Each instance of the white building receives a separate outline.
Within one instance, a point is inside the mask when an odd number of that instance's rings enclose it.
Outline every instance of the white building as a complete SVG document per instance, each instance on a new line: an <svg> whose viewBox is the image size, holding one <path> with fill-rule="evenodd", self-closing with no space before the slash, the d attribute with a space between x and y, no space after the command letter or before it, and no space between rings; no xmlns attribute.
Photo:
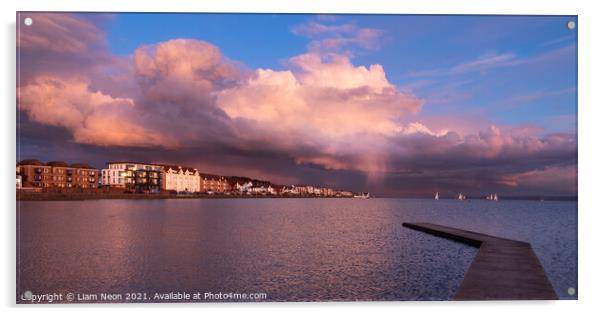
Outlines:
<svg viewBox="0 0 602 316"><path fill-rule="evenodd" d="M242 184L242 185L237 182L235 185L235 189L241 192L242 193L249 191L253 186L253 184L250 180L249 182Z"/></svg>
<svg viewBox="0 0 602 316"><path fill-rule="evenodd" d="M124 161L118 162L108 162L107 164L108 168L102 169L101 176L101 184L105 186L124 188L137 191L157 191L161 188L160 177L162 166L158 164L143 163Z"/></svg>
<svg viewBox="0 0 602 316"><path fill-rule="evenodd" d="M307 190L307 193L310 194L315 194L315 191L313 186L306 186Z"/></svg>
<svg viewBox="0 0 602 316"><path fill-rule="evenodd" d="M201 178L199 173L197 169L189 168L184 168L180 166L164 166L162 174L162 190L181 192L200 192L200 184Z"/></svg>
<svg viewBox="0 0 602 316"><path fill-rule="evenodd" d="M293 186L286 187L286 185L282 190L282 194L287 194L298 195L299 193L299 192L296 186L293 185Z"/></svg>
<svg viewBox="0 0 602 316"><path fill-rule="evenodd" d="M259 186L261 187L253 187L249 190L254 194L258 194L257 195L261 194L263 195L267 194L268 190L263 186Z"/></svg>

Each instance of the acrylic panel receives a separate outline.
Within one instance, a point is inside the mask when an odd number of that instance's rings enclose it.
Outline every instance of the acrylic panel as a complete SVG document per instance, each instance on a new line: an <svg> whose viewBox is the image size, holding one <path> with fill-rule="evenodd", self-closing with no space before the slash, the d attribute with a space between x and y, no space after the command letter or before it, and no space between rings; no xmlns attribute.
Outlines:
<svg viewBox="0 0 602 316"><path fill-rule="evenodd" d="M17 12L17 142L16 175L17 223L16 302L20 304L121 303L487 300L577 300L577 16L422 15Z"/></svg>

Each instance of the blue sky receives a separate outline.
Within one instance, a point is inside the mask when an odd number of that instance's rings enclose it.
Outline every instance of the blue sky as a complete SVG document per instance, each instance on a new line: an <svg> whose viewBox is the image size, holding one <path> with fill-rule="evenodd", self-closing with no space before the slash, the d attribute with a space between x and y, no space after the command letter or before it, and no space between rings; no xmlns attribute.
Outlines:
<svg viewBox="0 0 602 316"><path fill-rule="evenodd" d="M283 61L307 51L311 39L293 33L295 27L314 20L324 24L339 24L350 23L362 28L374 28L382 31L377 49L355 50L352 62L356 65L382 64L388 79L394 84L407 88L427 102L419 116L477 114L496 124L509 125L536 125L548 132L575 132L576 108L576 49L577 31L567 29L566 24L568 20L578 21L574 16L466 16L362 15L339 15L322 18L313 15L291 14L187 14L119 14L106 24L107 37L110 49L116 55L129 55L142 45L153 44L175 38L189 38L207 41L219 47L225 56L253 68L283 69ZM483 71L477 69L455 72L450 70L461 65L498 56L506 56L508 65L501 63Z"/></svg>

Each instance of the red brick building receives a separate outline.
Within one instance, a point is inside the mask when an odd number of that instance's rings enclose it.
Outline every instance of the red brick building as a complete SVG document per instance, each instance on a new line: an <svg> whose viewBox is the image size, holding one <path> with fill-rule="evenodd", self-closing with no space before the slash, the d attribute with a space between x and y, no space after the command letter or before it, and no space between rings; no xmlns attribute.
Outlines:
<svg viewBox="0 0 602 316"><path fill-rule="evenodd" d="M47 189L51 188L66 189L94 189L98 188L99 182L99 170L85 163L75 163L70 165L61 161L52 161L45 164L38 160L23 160L18 165L18 169L21 179L23 188L38 188Z"/></svg>
<svg viewBox="0 0 602 316"><path fill-rule="evenodd" d="M224 177L215 175L205 174L200 174L200 192L206 192L223 193L230 192L232 189L231 185L228 180Z"/></svg>

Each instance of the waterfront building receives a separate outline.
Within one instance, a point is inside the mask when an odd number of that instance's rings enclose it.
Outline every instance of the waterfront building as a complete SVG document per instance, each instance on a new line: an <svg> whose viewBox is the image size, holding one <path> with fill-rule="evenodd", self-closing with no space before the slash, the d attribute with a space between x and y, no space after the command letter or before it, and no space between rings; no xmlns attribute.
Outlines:
<svg viewBox="0 0 602 316"><path fill-rule="evenodd" d="M102 169L102 185L112 187L124 188L125 190L133 192L158 192L161 188L161 174L163 166L159 164L125 161L117 161L115 162L107 162L107 169Z"/></svg>
<svg viewBox="0 0 602 316"><path fill-rule="evenodd" d="M18 164L16 164L16 189L18 189L22 188L22 178L20 174L20 165Z"/></svg>
<svg viewBox="0 0 602 316"><path fill-rule="evenodd" d="M161 174L161 189L167 191L174 191L179 193L184 192L193 193L200 192L201 177L197 169L179 166L163 166L163 170Z"/></svg>
<svg viewBox="0 0 602 316"><path fill-rule="evenodd" d="M232 190L232 188L230 184L225 177L216 175L206 174L200 174L200 192L215 193L224 193L228 192Z"/></svg>
<svg viewBox="0 0 602 316"><path fill-rule="evenodd" d="M294 186L284 186L282 189L281 194L296 195L300 194L299 193L299 192L296 187L296 186L292 185Z"/></svg>
<svg viewBox="0 0 602 316"><path fill-rule="evenodd" d="M299 185L295 187L295 188L298 193L298 194L303 195L308 194L308 187L307 187L303 185Z"/></svg>
<svg viewBox="0 0 602 316"><path fill-rule="evenodd" d="M337 196L346 197L353 197L354 195L354 193L349 191L341 191L337 193Z"/></svg>
<svg viewBox="0 0 602 316"><path fill-rule="evenodd" d="M275 193L273 194L277 195L281 195L284 194L284 188L286 188L282 185L277 185L273 184L272 187Z"/></svg>
<svg viewBox="0 0 602 316"><path fill-rule="evenodd" d="M251 193L255 195L266 195L268 192L267 188L263 186L255 186L250 189Z"/></svg>
<svg viewBox="0 0 602 316"><path fill-rule="evenodd" d="M70 165L61 161L52 161L45 164L38 160L31 159L20 161L18 169L19 175L21 179L21 186L25 188L37 188L48 189L52 188L59 189L94 189L98 188L99 178L99 170L85 163L75 163Z"/></svg>
<svg viewBox="0 0 602 316"><path fill-rule="evenodd" d="M238 182L235 183L234 188L236 190L242 193L244 193L248 191L253 187L253 183L250 181L247 182L242 184L241 184Z"/></svg>
<svg viewBox="0 0 602 316"><path fill-rule="evenodd" d="M314 187L312 186L306 186L306 193L312 195L316 192L314 192Z"/></svg>

